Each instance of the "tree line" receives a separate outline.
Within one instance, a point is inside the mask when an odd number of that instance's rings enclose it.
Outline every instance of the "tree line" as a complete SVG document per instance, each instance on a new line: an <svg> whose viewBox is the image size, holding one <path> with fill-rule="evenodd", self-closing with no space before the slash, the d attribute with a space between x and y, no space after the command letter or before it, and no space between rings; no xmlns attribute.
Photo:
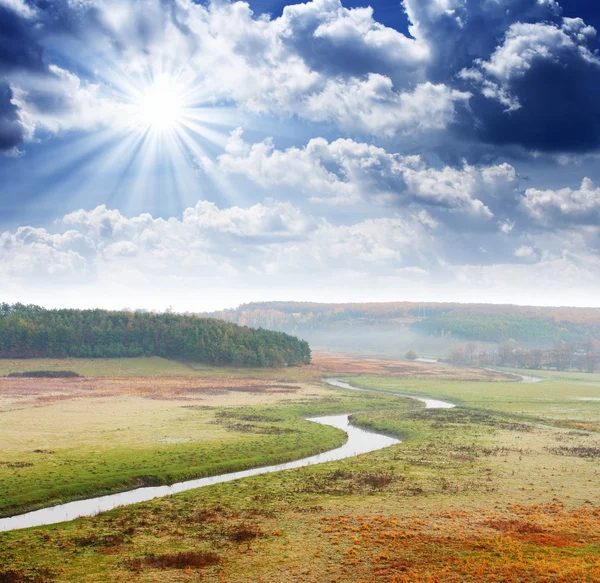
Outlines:
<svg viewBox="0 0 600 583"><path fill-rule="evenodd" d="M294 334L317 331L329 328L382 324L408 328L425 335L450 337L476 341L501 342L513 338L519 341L550 346L559 339L580 342L590 336L600 339L600 308L541 307L529 306L417 302L350 303L338 304L303 302L256 302L242 305L235 309L203 314L243 325L279 330Z"/></svg>
<svg viewBox="0 0 600 583"><path fill-rule="evenodd" d="M306 342L282 332L254 329L219 320L171 313L150 313L100 310L48 309L33 305L1 303L0 308L0 358L72 357L83 358L107 358L153 356L214 364L265 367L280 367L310 363L311 357L310 347Z"/></svg>
<svg viewBox="0 0 600 583"><path fill-rule="evenodd" d="M526 348L521 346L514 340L507 341L492 349L484 349L478 344L472 342L453 348L448 355L448 361L454 364L473 366L499 366L538 370L546 369L565 370L575 370L592 373L598 368L599 358L598 343L591 339L581 344L570 344L561 340L557 341L551 348Z"/></svg>
<svg viewBox="0 0 600 583"><path fill-rule="evenodd" d="M446 314L424 319L413 324L413 329L430 336L435 336L485 342L502 343L512 339L526 345L551 347L558 342L563 341L572 344L583 344L589 339L600 339L600 324L593 322L581 322L559 321L543 318L527 318L511 316L485 315L462 315Z"/></svg>

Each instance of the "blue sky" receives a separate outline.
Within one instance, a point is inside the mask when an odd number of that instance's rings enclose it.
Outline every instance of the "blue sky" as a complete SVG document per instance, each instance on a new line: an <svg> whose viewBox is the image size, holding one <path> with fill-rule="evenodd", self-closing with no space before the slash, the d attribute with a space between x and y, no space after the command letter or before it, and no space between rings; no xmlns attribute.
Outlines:
<svg viewBox="0 0 600 583"><path fill-rule="evenodd" d="M136 307L201 311L257 300L284 299L325 301L442 300L565 305L599 305L600 141L600 10L587 0L405 0L399 3L317 0L297 5L276 0L194 2L187 0L0 0L0 297L52 306Z"/></svg>

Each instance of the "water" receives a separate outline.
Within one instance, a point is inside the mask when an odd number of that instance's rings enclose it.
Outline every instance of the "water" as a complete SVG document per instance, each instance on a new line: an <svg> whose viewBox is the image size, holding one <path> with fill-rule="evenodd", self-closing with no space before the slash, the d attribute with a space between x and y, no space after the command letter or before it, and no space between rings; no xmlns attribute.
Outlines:
<svg viewBox="0 0 600 583"><path fill-rule="evenodd" d="M381 392L387 394L409 398L417 400L425 404L425 408L434 409L445 409L454 408L456 405L450 402L440 400L426 397L417 396L394 392L385 391L381 391L373 389L364 389L350 385L349 383L333 378L326 378L328 379L323 379L327 384L341 388L369 392Z"/></svg>
<svg viewBox="0 0 600 583"><path fill-rule="evenodd" d="M130 505L203 487L253 476L287 470L344 459L379 450L398 444L400 440L350 425L349 414L311 418L307 420L343 430L347 435L347 442L340 447L326 452L298 460L270 466L256 468L177 483L170 486L146 487L119 493L54 506L11 517L0 519L0 532L60 523L83 517L89 517L122 506ZM424 403L426 408L451 408L456 406L452 403L436 399L393 393L389 393L385 393L415 399ZM363 391L372 391L358 388L337 379L323 379L326 383L340 388Z"/></svg>
<svg viewBox="0 0 600 583"><path fill-rule="evenodd" d="M484 370L505 374L507 375L519 377L521 383L529 384L534 383L541 382L543 379L539 377L530 376L512 372L508 372L492 368L486 367L485 366Z"/></svg>
<svg viewBox="0 0 600 583"><path fill-rule="evenodd" d="M170 486L146 487L120 493L67 503L34 511L21 515L0 519L0 532L60 523L83 517L89 517L122 506L134 504L207 486L253 476L339 460L382 449L401 442L400 440L352 426L349 421L349 415L345 414L307 419L313 422L338 428L346 432L348 438L345 444L338 448L299 460L285 463L181 482Z"/></svg>

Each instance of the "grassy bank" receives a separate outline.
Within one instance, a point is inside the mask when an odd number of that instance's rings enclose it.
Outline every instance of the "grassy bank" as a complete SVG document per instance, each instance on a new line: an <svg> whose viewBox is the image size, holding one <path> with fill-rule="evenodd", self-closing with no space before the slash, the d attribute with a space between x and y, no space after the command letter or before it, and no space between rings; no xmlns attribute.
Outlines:
<svg viewBox="0 0 600 583"><path fill-rule="evenodd" d="M5 516L40 507L146 485L165 484L302 458L341 445L345 438L342 431L304 421L303 416L384 408L406 409L407 403L383 394L375 398L351 392L346 394L304 385L256 384L249 381L239 384L207 378L204 386L172 384L166 379L151 381L166 386L163 392L146 392L145 383L129 382L109 385L87 380L4 379L0 413L0 514ZM7 398L10 386L12 399Z"/></svg>
<svg viewBox="0 0 600 583"><path fill-rule="evenodd" d="M137 358L64 358L0 359L0 377L13 373L25 372L41 370L48 371L60 371L69 370L87 377L208 377L251 378L303 380L316 376L311 374L312 367L306 366L277 369L269 368L241 368L205 365L200 363L176 361L158 357L141 357Z"/></svg>
<svg viewBox="0 0 600 583"><path fill-rule="evenodd" d="M600 374L552 372L544 371L542 382L528 384L512 382L497 382L493 383L426 380L420 379L402 379L373 375L348 376L343 379L358 387L409 394L438 396L469 407L521 415L526 417L571 425L575 428L600 429ZM532 371L519 371L525 374Z"/></svg>
<svg viewBox="0 0 600 583"><path fill-rule="evenodd" d="M193 443L231 463L235 461L228 447L245 448L248 455L271 455L267 448L281 447L292 456L302 442L308 447L339 438L339 433L301 421L303 416L356 410L352 420L358 425L406 438L405 442L378 452L336 462L221 484L63 524L0 534L0 580L15 583L204 582L323 583L476 583L491 581L507 583L588 583L600 581L600 469L600 433L571 426L574 414L595 417L592 409L568 409L574 396L595 396L596 378L572 379L552 377L539 384L418 379L362 375L349 381L383 390L429 395L462 402L460 409L425 410L417 404L383 393L351 393L300 382L297 392L272 393L281 382L246 379L233 391L205 396L214 402L192 405L179 399L204 393L179 380L158 392L169 399L157 400L154 388L141 400L144 382L130 381L114 392L156 405L166 430L160 434L173 439L195 428L207 438ZM139 423L147 413L140 413L125 433L138 432L138 442L155 423ZM164 446L171 457L190 443L153 443L151 450ZM213 379L207 385L225 387L234 381ZM58 403L66 411L79 401L73 399ZM251 425L250 432L232 430L237 426ZM247 399L266 399L251 406ZM102 429L89 423L86 431ZM229 406L216 401L229 398Z"/></svg>
<svg viewBox="0 0 600 583"><path fill-rule="evenodd" d="M364 412L354 416L356 423L411 438L398 446L352 459L219 485L113 511L101 516L66 524L0 535L0 562L27 580L42 583L76 581L106 583L114 581L165 582L169 581L250 583L316 582L478 582L482 581L580 583L599 580L600 508L597 504L598 465L592 459L555 453L561 448L574 446L582 438L570 430L528 423L517 416L469 410L411 410Z"/></svg>

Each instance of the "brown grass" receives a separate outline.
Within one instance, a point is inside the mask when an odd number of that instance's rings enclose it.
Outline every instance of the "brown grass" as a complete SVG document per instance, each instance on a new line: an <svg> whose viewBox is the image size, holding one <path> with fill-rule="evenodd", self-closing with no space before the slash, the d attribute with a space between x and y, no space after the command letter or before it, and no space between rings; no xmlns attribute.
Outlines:
<svg viewBox="0 0 600 583"><path fill-rule="evenodd" d="M352 375L362 374L381 375L400 378L411 378L466 381L500 381L515 380L514 378L500 373L478 369L463 368L439 363L426 363L368 358L359 358L341 354L329 353L314 353L313 358L313 365L325 374Z"/></svg>
<svg viewBox="0 0 600 583"><path fill-rule="evenodd" d="M200 568L219 564L220 559L217 554L203 551L189 551L169 554L153 555L132 559L127 562L128 568L135 571L139 571L147 567L157 569L177 569Z"/></svg>
<svg viewBox="0 0 600 583"><path fill-rule="evenodd" d="M228 378L200 378L162 377L158 378L132 377L111 378L103 377L88 377L71 379L29 378L0 378L0 393L3 400L29 405L43 404L72 399L101 398L121 396L129 396L165 400L191 400L237 393L272 395L296 394L301 388L301 384L293 382L283 383L276 381Z"/></svg>

